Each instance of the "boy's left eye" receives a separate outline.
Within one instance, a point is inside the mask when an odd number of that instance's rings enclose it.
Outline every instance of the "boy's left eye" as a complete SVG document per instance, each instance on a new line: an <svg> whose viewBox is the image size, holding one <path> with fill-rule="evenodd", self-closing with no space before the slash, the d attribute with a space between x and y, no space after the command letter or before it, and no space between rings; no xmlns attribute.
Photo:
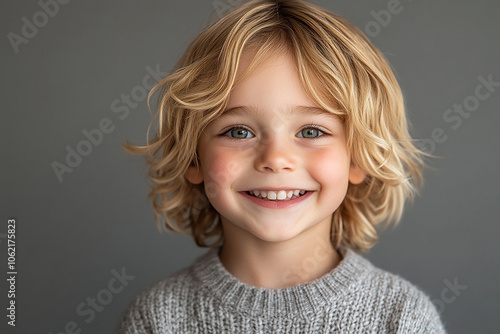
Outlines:
<svg viewBox="0 0 500 334"><path fill-rule="evenodd" d="M302 138L316 138L324 134L322 131L317 128L313 127L309 127L301 130L297 135L297 137Z"/></svg>

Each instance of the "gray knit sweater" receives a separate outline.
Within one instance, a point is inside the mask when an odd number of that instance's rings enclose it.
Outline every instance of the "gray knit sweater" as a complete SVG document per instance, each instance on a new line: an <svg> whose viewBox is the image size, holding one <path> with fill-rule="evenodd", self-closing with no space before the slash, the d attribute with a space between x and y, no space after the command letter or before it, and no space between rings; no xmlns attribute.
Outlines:
<svg viewBox="0 0 500 334"><path fill-rule="evenodd" d="M196 260L193 265L154 285L137 297L129 307L120 325L120 333L309 333L445 333L436 309L425 294L406 280L375 267L366 259L349 249L340 250L343 258L337 267L327 274L315 281L281 289L266 289L246 285L230 274L221 263L218 254L219 248L214 248Z"/></svg>

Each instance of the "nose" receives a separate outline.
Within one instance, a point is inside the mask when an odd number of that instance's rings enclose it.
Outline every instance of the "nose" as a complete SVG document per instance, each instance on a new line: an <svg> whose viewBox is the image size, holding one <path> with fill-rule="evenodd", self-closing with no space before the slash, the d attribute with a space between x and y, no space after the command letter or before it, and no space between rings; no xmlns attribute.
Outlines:
<svg viewBox="0 0 500 334"><path fill-rule="evenodd" d="M255 160L255 169L261 172L268 172L277 173L295 170L297 162L297 156L291 144L285 140L281 140L274 138L268 138L259 145L258 150L257 157Z"/></svg>

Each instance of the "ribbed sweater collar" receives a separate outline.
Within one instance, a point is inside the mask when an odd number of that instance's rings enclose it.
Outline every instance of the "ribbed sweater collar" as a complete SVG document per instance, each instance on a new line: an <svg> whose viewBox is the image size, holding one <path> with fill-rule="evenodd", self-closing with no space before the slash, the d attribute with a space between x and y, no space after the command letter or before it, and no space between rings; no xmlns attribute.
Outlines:
<svg viewBox="0 0 500 334"><path fill-rule="evenodd" d="M313 281L281 289L267 289L248 285L240 281L225 269L218 255L220 248L213 248L195 261L192 268L197 284L215 299L219 301L221 306L241 314L258 315L266 314L267 315L280 314L306 317L325 309L325 305L330 304L336 300L340 300L348 294L353 293L356 285L372 267L371 263L350 249L339 249L342 259L332 271Z"/></svg>

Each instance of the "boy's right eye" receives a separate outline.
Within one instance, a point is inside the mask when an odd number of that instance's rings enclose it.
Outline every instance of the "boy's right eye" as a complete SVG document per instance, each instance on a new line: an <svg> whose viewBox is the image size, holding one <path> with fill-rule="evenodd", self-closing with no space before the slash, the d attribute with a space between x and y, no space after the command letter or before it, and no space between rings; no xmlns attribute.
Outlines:
<svg viewBox="0 0 500 334"><path fill-rule="evenodd" d="M248 129L241 127L235 127L228 130L228 131L223 134L226 136L236 139L245 139L255 137Z"/></svg>

